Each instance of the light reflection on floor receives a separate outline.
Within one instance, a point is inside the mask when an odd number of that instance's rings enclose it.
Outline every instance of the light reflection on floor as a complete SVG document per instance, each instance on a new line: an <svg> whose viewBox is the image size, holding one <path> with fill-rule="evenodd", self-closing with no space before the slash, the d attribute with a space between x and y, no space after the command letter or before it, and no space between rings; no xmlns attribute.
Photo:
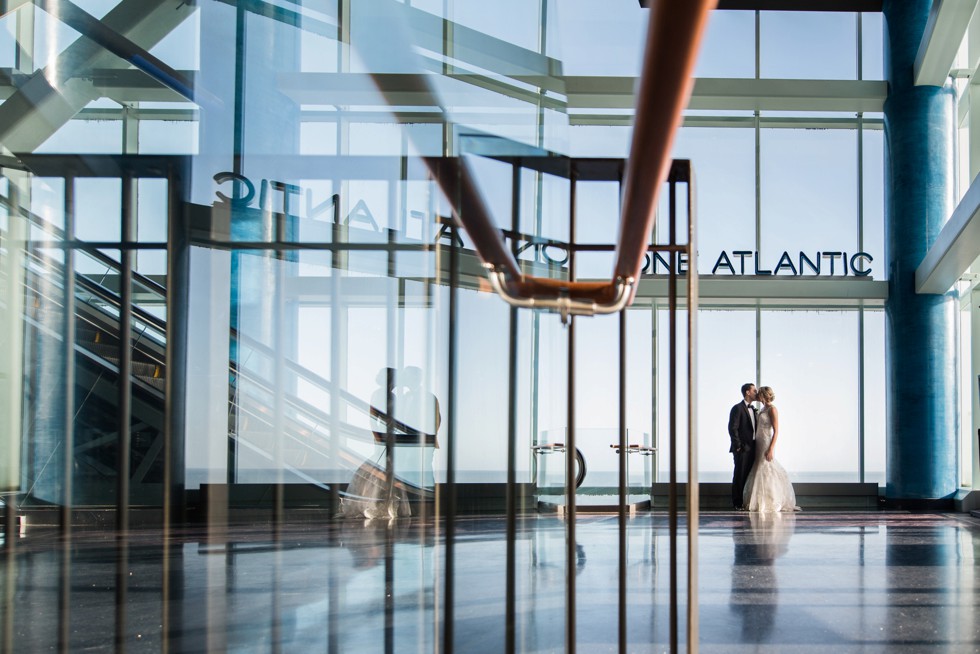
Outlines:
<svg viewBox="0 0 980 654"><path fill-rule="evenodd" d="M3 556L2 641L7 652L57 650L59 627L65 624L71 650L116 651L113 639L117 619L122 619L125 651L168 651L433 652L443 633L446 556L442 523L401 518L392 522L351 520L330 524L285 524L278 545L267 525L229 528L227 542L209 542L207 528L178 529L168 549L163 547L159 530L136 530L124 544L108 533L77 530L66 548L55 531L29 528ZM700 647L703 652L887 651L892 652L974 652L980 648L976 556L980 542L980 520L962 514L861 513L806 513L796 514L702 513L699 534ZM502 516L458 519L453 552L455 652L502 652L505 635L506 526ZM536 515L519 520L515 545L516 583L516 650L530 652L564 651L566 603L565 528L561 517ZM665 515L646 513L628 521L627 587L629 652L665 652L669 639L669 534ZM576 587L578 652L617 651L618 522L615 516L581 515L577 524ZM124 605L117 604L117 559L124 546L126 554ZM686 564L683 534L678 547L681 567ZM67 597L67 613L58 606Z"/></svg>

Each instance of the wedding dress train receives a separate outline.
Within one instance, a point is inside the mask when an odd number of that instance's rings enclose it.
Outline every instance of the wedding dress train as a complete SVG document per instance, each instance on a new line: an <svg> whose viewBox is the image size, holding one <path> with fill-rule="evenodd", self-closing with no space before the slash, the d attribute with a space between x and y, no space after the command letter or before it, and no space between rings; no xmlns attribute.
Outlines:
<svg viewBox="0 0 980 654"><path fill-rule="evenodd" d="M744 507L749 511L772 512L802 510L796 504L795 492L786 471L775 459L767 462L765 454L771 444L773 429L768 407L764 407L757 415L756 442L755 440L756 458L744 487Z"/></svg>

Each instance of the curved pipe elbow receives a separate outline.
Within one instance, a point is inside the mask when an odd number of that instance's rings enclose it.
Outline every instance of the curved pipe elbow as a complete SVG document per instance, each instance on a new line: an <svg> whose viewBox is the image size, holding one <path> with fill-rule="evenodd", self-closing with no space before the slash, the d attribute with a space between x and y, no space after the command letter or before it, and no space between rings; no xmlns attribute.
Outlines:
<svg viewBox="0 0 980 654"><path fill-rule="evenodd" d="M569 315L583 315L588 316L610 314L620 311L628 305L632 295L632 290L635 280L631 277L617 277L614 283L616 287L614 297L609 302L597 302L592 300L573 298L566 295L560 295L556 297L526 297L513 294L508 287L506 280L506 274L491 267L487 273L491 286L509 305L520 308L540 309L560 313L563 323L567 323Z"/></svg>

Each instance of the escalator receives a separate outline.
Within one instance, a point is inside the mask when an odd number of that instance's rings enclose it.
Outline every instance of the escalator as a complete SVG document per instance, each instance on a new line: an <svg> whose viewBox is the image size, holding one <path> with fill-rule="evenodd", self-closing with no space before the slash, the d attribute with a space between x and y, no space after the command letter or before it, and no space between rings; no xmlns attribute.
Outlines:
<svg viewBox="0 0 980 654"><path fill-rule="evenodd" d="M230 337L242 366L229 361L229 446L237 455L265 461L283 483L305 483L327 488L333 483L343 487L358 468L368 464L384 477L383 443L388 437L369 426L383 424L397 445L432 448L436 437L414 429L291 360L278 362L290 382L277 384L258 371L273 367L253 365L261 357L274 362L276 354L256 341L233 331ZM73 503L77 506L115 505L118 472L120 324L119 262L99 251L76 250L74 270L74 392ZM25 506L62 503L61 456L63 411L58 418L59 387L63 389L65 268L56 256L30 251L25 262L25 361L28 365L25 398ZM164 422L166 406L166 322L163 317L167 290L152 279L133 273L131 343L130 503L134 506L162 505ZM398 474L388 482L414 501L427 501L433 489L420 475ZM296 388L301 385L316 392L337 415L302 398ZM194 436L192 425L188 425L189 438Z"/></svg>
<svg viewBox="0 0 980 654"><path fill-rule="evenodd" d="M114 504L117 485L120 363L119 296L106 281L118 279L119 263L99 251L75 251L74 298L74 352L73 455L72 460L74 505L95 506ZM65 348L64 266L54 257L37 251L28 252L25 263L25 417L24 478L25 504L40 503L60 504L62 500L63 468L56 463L63 455ZM142 307L132 306L130 450L129 454L131 499L133 505L160 505L163 476L162 462L165 396L165 322ZM134 285L138 297L159 297L163 306L164 289L150 279L134 274Z"/></svg>

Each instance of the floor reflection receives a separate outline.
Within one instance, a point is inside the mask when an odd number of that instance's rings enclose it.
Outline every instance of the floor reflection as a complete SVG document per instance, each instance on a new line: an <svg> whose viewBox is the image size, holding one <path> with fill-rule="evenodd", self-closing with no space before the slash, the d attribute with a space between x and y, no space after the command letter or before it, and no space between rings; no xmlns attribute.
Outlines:
<svg viewBox="0 0 980 654"><path fill-rule="evenodd" d="M448 559L451 555L455 652L501 652L506 641L507 563L506 522L499 516L458 519L452 551L445 549L445 522L412 518L283 524L278 533L267 525L229 527L224 541L205 527L179 530L164 548L159 530L135 530L127 541L99 531L77 530L66 549L56 530L29 529L4 551L0 650L7 652L55 650L213 652L315 651L334 652L444 652L443 642ZM980 521L967 516L870 513L838 514L809 512L805 514L702 514L699 542L700 649L704 652L787 652L820 649L915 652L973 651L980 640L980 621L975 617ZM532 515L518 520L514 545L514 632L517 651L564 651L568 564L564 521L553 516ZM577 650L593 652L614 648L618 638L618 520L615 516L581 515L578 520L575 559ZM669 644L669 531L665 515L645 514L629 520L627 535L628 650L639 652L663 651Z"/></svg>
<svg viewBox="0 0 980 654"><path fill-rule="evenodd" d="M730 606L741 622L741 642L764 643L769 641L776 619L780 585L777 573L776 559L789 552L789 543L795 529L795 514L775 512L751 512L744 515L742 528L732 530L734 556L731 571L731 583Z"/></svg>

